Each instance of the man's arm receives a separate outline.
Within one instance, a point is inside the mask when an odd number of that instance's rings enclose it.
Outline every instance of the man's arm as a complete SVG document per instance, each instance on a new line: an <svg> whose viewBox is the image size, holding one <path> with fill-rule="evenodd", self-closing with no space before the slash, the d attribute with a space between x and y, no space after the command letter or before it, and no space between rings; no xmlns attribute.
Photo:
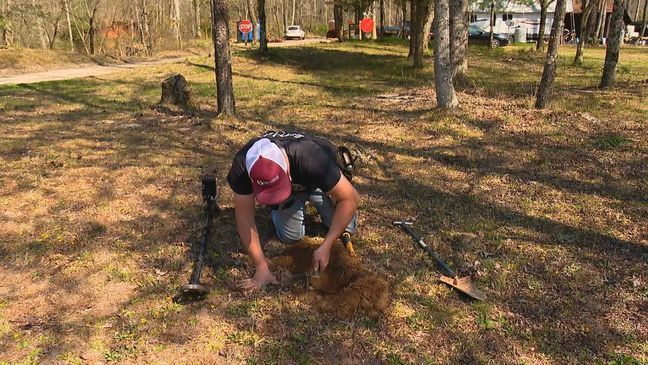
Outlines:
<svg viewBox="0 0 648 365"><path fill-rule="evenodd" d="M254 277L240 283L240 287L247 290L258 288L268 283L276 283L276 280L269 270L267 262L262 249L255 221L255 199L253 194L247 195L242 195L234 193L235 213L237 229L241 242L252 259L256 270Z"/></svg>
<svg viewBox="0 0 648 365"><path fill-rule="evenodd" d="M331 248L337 239L343 232L353 217L358 208L359 202L359 196L356 190L346 178L341 174L340 180L328 193L336 202L335 210L333 216L331 224L323 242L314 255L313 269L324 271L328 263Z"/></svg>

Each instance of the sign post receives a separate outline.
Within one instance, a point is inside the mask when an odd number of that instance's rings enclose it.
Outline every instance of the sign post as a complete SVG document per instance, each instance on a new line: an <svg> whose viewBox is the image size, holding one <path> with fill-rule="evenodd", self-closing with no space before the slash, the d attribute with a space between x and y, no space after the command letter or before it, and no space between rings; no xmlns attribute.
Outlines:
<svg viewBox="0 0 648 365"><path fill-rule="evenodd" d="M247 46L248 38L248 34L252 31L253 27L252 23L249 20L245 19L239 22L239 30L243 35L245 46Z"/></svg>

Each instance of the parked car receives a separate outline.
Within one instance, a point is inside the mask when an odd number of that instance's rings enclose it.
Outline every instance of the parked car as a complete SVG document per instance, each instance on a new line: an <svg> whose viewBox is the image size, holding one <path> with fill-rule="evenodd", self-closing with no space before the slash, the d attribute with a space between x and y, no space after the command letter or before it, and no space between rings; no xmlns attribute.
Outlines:
<svg viewBox="0 0 648 365"><path fill-rule="evenodd" d="M473 25L469 25L468 29L468 33L469 43L478 44L488 44L490 37L490 33L478 27ZM506 46L511 44L512 42L510 35L501 33L494 33L492 42L493 47Z"/></svg>
<svg viewBox="0 0 648 365"><path fill-rule="evenodd" d="M305 32L302 30L300 26L296 25L292 25L287 28L285 35L286 40L287 39L301 39L303 40L305 36Z"/></svg>

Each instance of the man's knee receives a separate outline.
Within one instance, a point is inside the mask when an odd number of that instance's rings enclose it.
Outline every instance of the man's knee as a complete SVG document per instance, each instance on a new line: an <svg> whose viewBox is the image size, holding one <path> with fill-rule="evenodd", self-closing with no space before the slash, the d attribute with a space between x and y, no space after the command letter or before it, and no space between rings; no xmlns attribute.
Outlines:
<svg viewBox="0 0 648 365"><path fill-rule="evenodd" d="M299 241L303 238L305 234L304 230L294 231L293 232L277 227L276 230L276 235L280 242L287 244L293 244Z"/></svg>

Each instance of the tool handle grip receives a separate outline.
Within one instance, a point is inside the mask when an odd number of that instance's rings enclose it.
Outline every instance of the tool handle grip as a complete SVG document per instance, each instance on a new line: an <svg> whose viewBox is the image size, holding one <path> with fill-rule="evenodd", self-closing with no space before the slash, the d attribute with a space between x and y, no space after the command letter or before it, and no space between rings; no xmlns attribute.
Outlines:
<svg viewBox="0 0 648 365"><path fill-rule="evenodd" d="M396 222L396 221L392 223L399 227L411 237L416 243L420 247L428 253L435 261L437 265L444 273L446 275L450 277L455 277L456 275L454 271L433 251L431 247L424 242L422 238L415 233L410 227L411 223L407 222Z"/></svg>

